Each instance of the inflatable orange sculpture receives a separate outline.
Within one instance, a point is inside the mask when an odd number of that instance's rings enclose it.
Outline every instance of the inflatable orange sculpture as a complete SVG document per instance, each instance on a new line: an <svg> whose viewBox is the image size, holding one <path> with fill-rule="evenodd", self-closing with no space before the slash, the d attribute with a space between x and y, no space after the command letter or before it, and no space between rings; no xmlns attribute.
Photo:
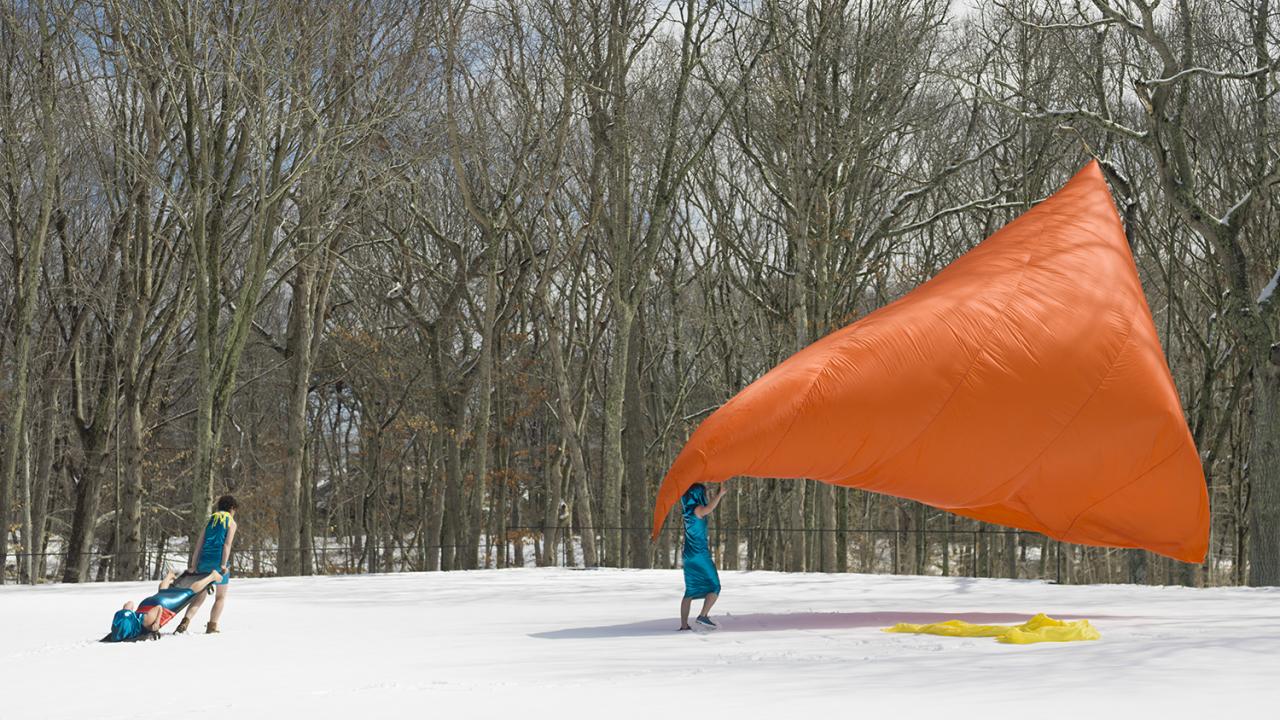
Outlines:
<svg viewBox="0 0 1280 720"><path fill-rule="evenodd" d="M810 479L916 500L963 516L1037 532L1072 543L1146 549L1184 561L1201 562L1207 549L1209 513L1204 477L1119 218L1098 164L1090 163L1061 190L978 245L912 293L801 350L739 393L701 423L672 465L659 491L654 512L655 537L671 507L691 484L745 476Z"/></svg>

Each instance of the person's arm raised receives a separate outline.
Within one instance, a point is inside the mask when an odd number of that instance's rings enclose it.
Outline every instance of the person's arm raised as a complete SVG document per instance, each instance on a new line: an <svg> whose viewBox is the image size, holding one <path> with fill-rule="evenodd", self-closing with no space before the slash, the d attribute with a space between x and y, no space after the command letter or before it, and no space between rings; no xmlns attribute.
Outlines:
<svg viewBox="0 0 1280 720"><path fill-rule="evenodd" d="M697 507L694 511L697 517L702 518L712 513L716 508L723 497L727 494L728 490L727 485L722 485L718 493L712 498L708 504Z"/></svg>

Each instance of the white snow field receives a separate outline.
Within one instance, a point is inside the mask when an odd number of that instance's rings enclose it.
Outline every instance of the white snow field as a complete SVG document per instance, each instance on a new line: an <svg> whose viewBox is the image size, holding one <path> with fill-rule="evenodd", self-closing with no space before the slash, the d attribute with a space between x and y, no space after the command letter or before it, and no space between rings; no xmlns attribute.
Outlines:
<svg viewBox="0 0 1280 720"><path fill-rule="evenodd" d="M0 719L41 718L441 718L750 718L1055 717L1072 718L1269 717L1280 704L1280 589L1198 589L1125 586L1057 586L1037 582L957 578L724 572L717 633L675 633L682 582L680 571L519 569L446 573L233 580L221 635L165 636L155 643L98 644L120 604L152 592L151 582L0 588ZM1017 646L994 641L882 633L889 624L958 618L983 623L1018 623L1038 611L1060 618L1089 618L1103 635L1101 641Z"/></svg>

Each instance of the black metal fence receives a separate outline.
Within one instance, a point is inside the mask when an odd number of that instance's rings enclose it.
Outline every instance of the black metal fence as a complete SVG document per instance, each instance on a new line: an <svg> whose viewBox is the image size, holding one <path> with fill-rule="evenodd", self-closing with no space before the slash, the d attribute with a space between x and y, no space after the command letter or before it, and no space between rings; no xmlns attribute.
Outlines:
<svg viewBox="0 0 1280 720"><path fill-rule="evenodd" d="M834 569L847 572L1009 577L1011 569L1018 577L1065 582L1132 582L1136 551L1066 545L1030 532L1008 529L714 527L710 540L722 568L746 570L822 570L812 538L833 533L838 539ZM297 553L293 564L319 575L377 572L411 572L447 569L552 566L584 567L581 537L585 529L598 539L605 532L636 533L643 530L647 542L649 528L617 527L576 528L533 526L507 527L502 538L482 534L474 564L456 557L473 545L424 543L414 537L391 543L341 542L317 539L305 561L302 552L258 543L234 550L231 563L235 577L276 577L283 552ZM42 583L62 581L68 558L65 550L8 553L5 582ZM140 575L157 580L167 567L185 569L190 551L181 545L167 546L137 552ZM677 524L665 527L658 541L647 544L649 567L679 567L682 529ZM121 575L121 553L99 548L88 553L84 581L135 580ZM1232 584L1231 559L1218 558L1200 568L1197 584ZM626 566L618 559L629 557L624 550L604 560L603 565ZM1173 583L1187 582L1185 567L1178 577L1154 578ZM789 547L802 535L805 548L797 552ZM736 542L736 558L727 556ZM1080 563L1088 563L1087 572L1079 572ZM796 555L801 557L800 567L793 566Z"/></svg>

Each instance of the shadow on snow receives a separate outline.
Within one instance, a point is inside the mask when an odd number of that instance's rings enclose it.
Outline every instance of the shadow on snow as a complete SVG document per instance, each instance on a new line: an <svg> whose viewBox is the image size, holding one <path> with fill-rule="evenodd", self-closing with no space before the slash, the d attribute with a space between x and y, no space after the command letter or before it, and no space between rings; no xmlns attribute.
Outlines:
<svg viewBox="0 0 1280 720"><path fill-rule="evenodd" d="M900 623L926 624L954 620L960 620L977 624L1015 624L1024 622L1036 613L963 612L957 613L884 611L880 612L843 612L763 613L717 616L721 633L854 629L863 628L884 628ZM671 634L678 626L678 618L668 618L604 626L569 628L530 634L530 637L542 639L581 639L654 636ZM1112 616L1047 613L1052 617L1067 620L1085 617L1090 619L1117 618Z"/></svg>

